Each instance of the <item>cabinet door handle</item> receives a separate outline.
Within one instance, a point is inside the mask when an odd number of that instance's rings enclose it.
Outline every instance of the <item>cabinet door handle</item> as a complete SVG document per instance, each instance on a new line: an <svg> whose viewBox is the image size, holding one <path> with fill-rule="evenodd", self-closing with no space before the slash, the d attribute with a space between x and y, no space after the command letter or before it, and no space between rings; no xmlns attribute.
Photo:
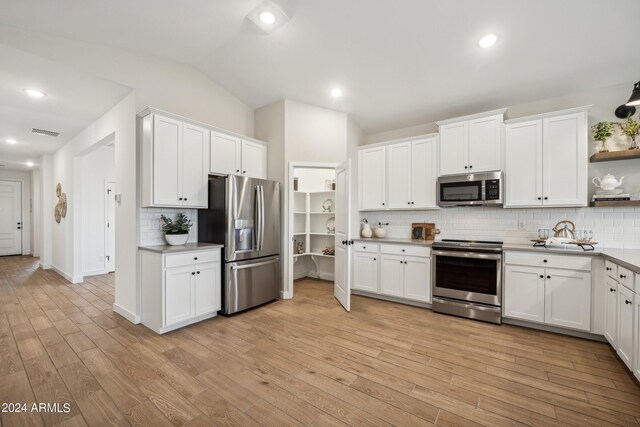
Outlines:
<svg viewBox="0 0 640 427"><path fill-rule="evenodd" d="M610 267L606 267L606 271L611 271L611 268Z"/></svg>
<svg viewBox="0 0 640 427"><path fill-rule="evenodd" d="M410 203L412 202L407 202L408 205L412 204Z"/></svg>
<svg viewBox="0 0 640 427"><path fill-rule="evenodd" d="M625 300L625 304L632 304L632 302L628 300Z"/></svg>
<svg viewBox="0 0 640 427"><path fill-rule="evenodd" d="M610 292L615 292L615 289L614 288L610 288Z"/></svg>
<svg viewBox="0 0 640 427"><path fill-rule="evenodd" d="M197 273L193 272L190 274L194 275Z"/></svg>
<svg viewBox="0 0 640 427"><path fill-rule="evenodd" d="M405 251L405 249L402 249L403 254Z"/></svg>
<svg viewBox="0 0 640 427"><path fill-rule="evenodd" d="M17 229L20 230L21 228L22 227L18 226Z"/></svg>
<svg viewBox="0 0 640 427"><path fill-rule="evenodd" d="M376 261L376 258L373 258L373 261Z"/></svg>
<svg viewBox="0 0 640 427"><path fill-rule="evenodd" d="M382 206L386 205L384 204L386 203L382 202Z"/></svg>
<svg viewBox="0 0 640 427"><path fill-rule="evenodd" d="M544 275L541 275L538 277L543 278L544 278Z"/></svg>
<svg viewBox="0 0 640 427"><path fill-rule="evenodd" d="M624 275L620 274L620 278L622 279L626 278L626 275Z"/></svg>
<svg viewBox="0 0 640 427"><path fill-rule="evenodd" d="M412 205L416 203L412 202L411 202Z"/></svg>
<svg viewBox="0 0 640 427"><path fill-rule="evenodd" d="M468 166L463 167L466 169L468 169Z"/></svg>
<svg viewBox="0 0 640 427"><path fill-rule="evenodd" d="M549 275L548 274L547 279L550 279L552 277Z"/></svg>
<svg viewBox="0 0 640 427"><path fill-rule="evenodd" d="M194 260L198 260L198 257L194 257Z"/></svg>
<svg viewBox="0 0 640 427"><path fill-rule="evenodd" d="M246 174L246 171L243 170L243 174Z"/></svg>
<svg viewBox="0 0 640 427"><path fill-rule="evenodd" d="M546 263L549 261L546 259L544 259L543 262Z"/></svg>
<svg viewBox="0 0 640 427"><path fill-rule="evenodd" d="M548 200L548 197L544 197L544 200Z"/></svg>
<svg viewBox="0 0 640 427"><path fill-rule="evenodd" d="M469 169L472 169L472 165L471 166L470 164Z"/></svg>
<svg viewBox="0 0 640 427"><path fill-rule="evenodd" d="M536 199L541 200L542 200L542 197L539 197Z"/></svg>
<svg viewBox="0 0 640 427"><path fill-rule="evenodd" d="M202 272L198 271L197 270L197 274L200 274Z"/></svg>
<svg viewBox="0 0 640 427"><path fill-rule="evenodd" d="M184 199L181 197L179 197L178 200L181 201Z"/></svg>

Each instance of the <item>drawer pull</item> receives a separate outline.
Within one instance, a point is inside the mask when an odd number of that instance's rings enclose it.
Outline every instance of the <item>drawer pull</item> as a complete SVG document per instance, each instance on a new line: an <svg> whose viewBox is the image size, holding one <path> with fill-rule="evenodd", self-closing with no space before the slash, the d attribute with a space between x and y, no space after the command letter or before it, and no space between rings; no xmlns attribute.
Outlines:
<svg viewBox="0 0 640 427"><path fill-rule="evenodd" d="M194 257L194 260L198 260L198 257Z"/></svg>
<svg viewBox="0 0 640 427"><path fill-rule="evenodd" d="M376 258L373 258L373 261L376 261Z"/></svg>
<svg viewBox="0 0 640 427"><path fill-rule="evenodd" d="M197 274L200 274L202 272L198 271L197 270Z"/></svg>
<svg viewBox="0 0 640 427"><path fill-rule="evenodd" d="M544 259L543 262L546 263L549 261L546 259Z"/></svg>
<svg viewBox="0 0 640 427"><path fill-rule="evenodd" d="M610 292L615 292L615 288L610 288Z"/></svg>
<svg viewBox="0 0 640 427"><path fill-rule="evenodd" d="M405 249L402 249L402 252L405 252Z"/></svg>
<svg viewBox="0 0 640 427"><path fill-rule="evenodd" d="M632 302L628 300L625 300L625 304L632 304Z"/></svg>
<svg viewBox="0 0 640 427"><path fill-rule="evenodd" d="M626 278L626 275L624 275L620 274L620 278L622 279Z"/></svg>
<svg viewBox="0 0 640 427"><path fill-rule="evenodd" d="M551 276L549 275L548 274L547 279L551 279Z"/></svg>
<svg viewBox="0 0 640 427"><path fill-rule="evenodd" d="M606 267L606 271L610 271L613 269L610 267Z"/></svg>
<svg viewBox="0 0 640 427"><path fill-rule="evenodd" d="M538 277L543 278L544 278L544 275L541 275Z"/></svg>
<svg viewBox="0 0 640 427"><path fill-rule="evenodd" d="M193 272L190 274L194 275L197 273Z"/></svg>

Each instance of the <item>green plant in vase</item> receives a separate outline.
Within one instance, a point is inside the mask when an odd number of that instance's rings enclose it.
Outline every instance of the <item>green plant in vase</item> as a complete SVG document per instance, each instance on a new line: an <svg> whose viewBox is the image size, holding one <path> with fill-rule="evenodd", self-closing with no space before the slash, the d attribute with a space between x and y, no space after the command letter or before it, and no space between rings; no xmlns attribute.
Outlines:
<svg viewBox="0 0 640 427"><path fill-rule="evenodd" d="M613 135L614 131L614 123L605 121L594 124L591 128L593 134L594 140L598 141L602 144L599 152L608 152L609 148L607 144L607 140Z"/></svg>
<svg viewBox="0 0 640 427"><path fill-rule="evenodd" d="M187 243L189 231L193 224L186 214L182 212L179 212L174 220L163 215L160 216L163 223L162 229L165 234L165 238L168 244L173 245L181 245Z"/></svg>
<svg viewBox="0 0 640 427"><path fill-rule="evenodd" d="M631 138L631 144L628 149L638 149L639 147L636 141L636 139L640 133L640 119L636 120L630 116L622 122L617 123L621 130L622 134L630 138Z"/></svg>

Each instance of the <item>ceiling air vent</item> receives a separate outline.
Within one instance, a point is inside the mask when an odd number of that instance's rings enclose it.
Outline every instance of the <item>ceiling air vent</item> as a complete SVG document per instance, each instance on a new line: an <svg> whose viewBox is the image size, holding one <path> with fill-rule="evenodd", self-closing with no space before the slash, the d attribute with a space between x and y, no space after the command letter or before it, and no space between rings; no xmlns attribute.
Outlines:
<svg viewBox="0 0 640 427"><path fill-rule="evenodd" d="M58 132L40 129L36 128L32 128L31 133L44 136L56 137L60 135L60 133Z"/></svg>

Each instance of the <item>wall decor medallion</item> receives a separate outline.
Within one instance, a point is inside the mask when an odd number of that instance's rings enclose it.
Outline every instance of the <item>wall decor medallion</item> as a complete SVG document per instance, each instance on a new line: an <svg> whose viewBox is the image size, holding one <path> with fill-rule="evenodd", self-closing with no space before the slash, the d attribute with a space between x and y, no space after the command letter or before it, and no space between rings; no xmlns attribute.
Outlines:
<svg viewBox="0 0 640 427"><path fill-rule="evenodd" d="M61 219L66 217L67 209L67 198L66 193L63 193L61 183L58 183L56 187L56 195L58 198L58 202L55 207L54 211L54 215L55 221L59 224L61 221Z"/></svg>

